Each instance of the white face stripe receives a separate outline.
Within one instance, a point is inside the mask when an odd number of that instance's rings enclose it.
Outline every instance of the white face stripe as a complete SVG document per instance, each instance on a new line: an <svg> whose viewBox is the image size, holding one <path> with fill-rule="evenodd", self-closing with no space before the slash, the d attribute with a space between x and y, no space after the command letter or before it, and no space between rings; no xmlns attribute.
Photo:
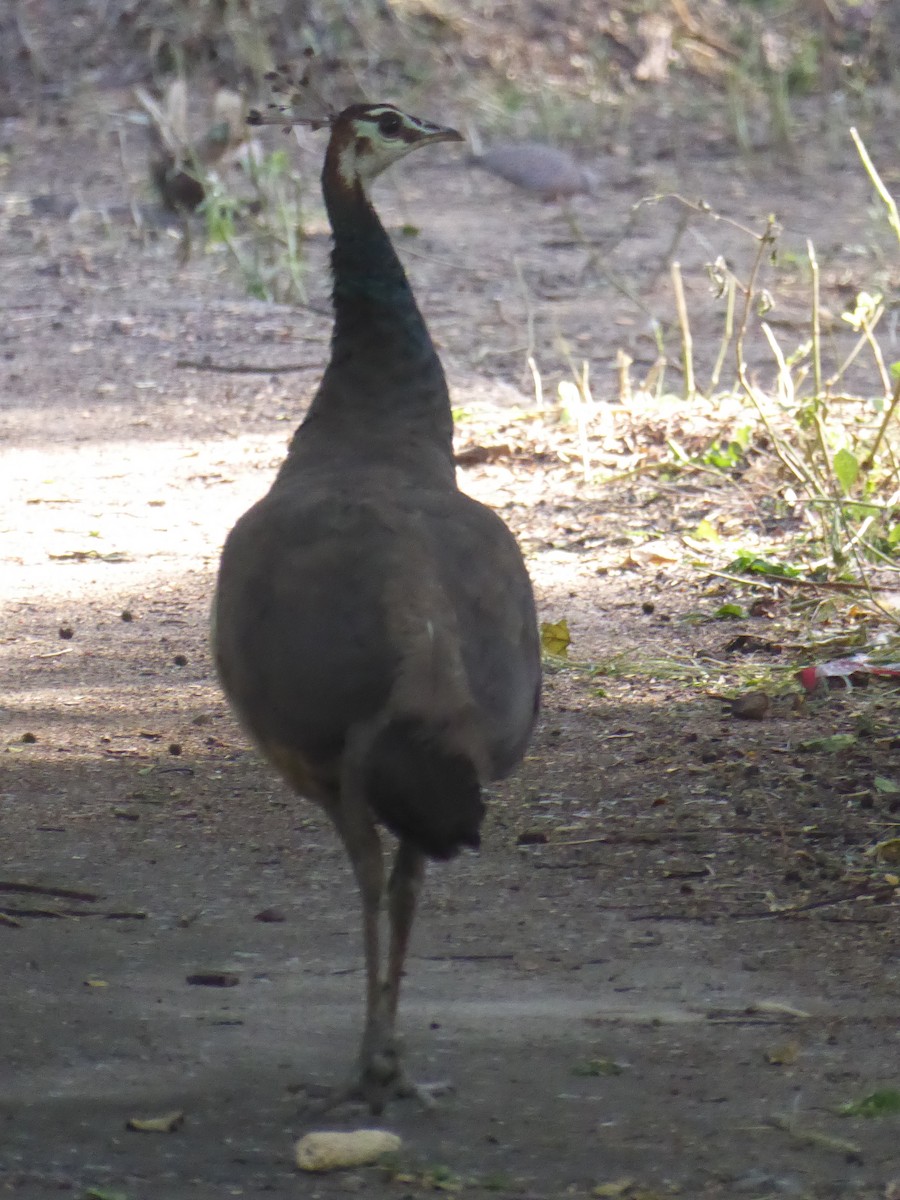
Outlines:
<svg viewBox="0 0 900 1200"><path fill-rule="evenodd" d="M442 132L442 127L406 113L390 104L378 104L367 107L346 120L353 136L347 137L338 154L338 171L345 186L352 188L358 179L365 187L391 164L407 154L430 135ZM395 131L385 132L380 128L380 120L389 115L400 119Z"/></svg>
<svg viewBox="0 0 900 1200"><path fill-rule="evenodd" d="M403 128L416 130L423 133L430 133L438 128L434 123L421 119L406 113L390 104L385 104L370 107L363 116L356 118L354 123L365 124L377 124L382 116L392 114L400 117L402 124L397 136Z"/></svg>

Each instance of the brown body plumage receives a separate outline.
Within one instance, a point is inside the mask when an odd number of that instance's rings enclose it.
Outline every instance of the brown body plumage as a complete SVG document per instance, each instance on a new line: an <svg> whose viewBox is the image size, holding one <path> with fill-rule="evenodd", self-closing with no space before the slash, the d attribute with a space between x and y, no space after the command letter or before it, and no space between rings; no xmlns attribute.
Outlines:
<svg viewBox="0 0 900 1200"><path fill-rule="evenodd" d="M400 1066L394 1030L401 975L425 859L452 857L462 846L477 846L484 807L481 785L510 771L522 756L538 708L539 648L531 587L516 542L497 515L458 491L455 478L450 405L441 365L396 253L368 198L368 186L382 169L417 146L460 138L456 132L418 120L388 105L354 105L333 119L322 186L332 227L335 322L330 363L271 491L238 522L223 550L214 614L214 647L222 684L237 714L260 748L297 792L322 804L348 850L362 896L367 977L367 1015L357 1076L345 1095L360 1095L376 1112L393 1096L416 1092ZM387 889L390 939L386 973L381 970L378 916L385 888L378 825L388 827L400 840Z"/></svg>

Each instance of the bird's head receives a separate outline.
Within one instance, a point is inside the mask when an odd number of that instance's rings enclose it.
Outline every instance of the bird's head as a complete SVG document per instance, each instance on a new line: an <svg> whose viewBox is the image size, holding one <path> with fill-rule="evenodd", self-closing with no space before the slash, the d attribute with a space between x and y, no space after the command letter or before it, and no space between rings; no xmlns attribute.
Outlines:
<svg viewBox="0 0 900 1200"><path fill-rule="evenodd" d="M458 131L408 114L388 103L352 104L331 120L331 137L328 156L331 168L337 175L339 184L351 190L360 184L365 191L375 178L393 163L419 147L433 143L465 140Z"/></svg>

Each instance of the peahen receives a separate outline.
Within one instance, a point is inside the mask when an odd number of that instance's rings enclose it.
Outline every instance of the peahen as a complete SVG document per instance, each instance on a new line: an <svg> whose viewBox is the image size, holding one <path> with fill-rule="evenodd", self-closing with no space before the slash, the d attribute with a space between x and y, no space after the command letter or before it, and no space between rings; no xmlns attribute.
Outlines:
<svg viewBox="0 0 900 1200"><path fill-rule="evenodd" d="M334 322L330 363L270 491L238 521L223 547L213 614L214 652L222 685L237 716L261 750L296 792L323 805L350 856L362 899L366 977L366 1016L357 1072L335 1099L360 1098L376 1113L393 1097L428 1094L410 1082L401 1064L394 1022L404 961L426 859L451 859L463 846L477 847L485 808L481 786L508 773L521 760L538 710L541 656L531 586L517 543L498 515L457 490L452 446L453 422L443 369L391 240L369 201L369 186L385 168L419 146L462 139L458 133L381 104L353 104L332 119L321 185L334 238L332 255ZM386 891L390 938L384 971L379 948L380 911L385 890L380 825L399 839Z"/></svg>

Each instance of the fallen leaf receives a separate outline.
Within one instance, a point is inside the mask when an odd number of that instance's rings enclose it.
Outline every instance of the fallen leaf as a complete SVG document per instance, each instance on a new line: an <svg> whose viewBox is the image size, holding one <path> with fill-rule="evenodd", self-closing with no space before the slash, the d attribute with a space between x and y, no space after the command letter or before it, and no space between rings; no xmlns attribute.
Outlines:
<svg viewBox="0 0 900 1200"><path fill-rule="evenodd" d="M879 792L885 794L889 794L900 793L900 785L890 779L883 776L876 776L874 780L875 789Z"/></svg>
<svg viewBox="0 0 900 1200"><path fill-rule="evenodd" d="M692 537L698 540L718 543L722 540L720 535L713 524L707 519L702 519L693 532Z"/></svg>
<svg viewBox="0 0 900 1200"><path fill-rule="evenodd" d="M869 853L880 861L892 864L900 864L900 838L891 838L880 842L870 849Z"/></svg>
<svg viewBox="0 0 900 1200"><path fill-rule="evenodd" d="M622 1074L623 1070L622 1066L613 1060L604 1058L594 1058L584 1063L578 1064L574 1067L572 1073L579 1077L591 1077L614 1076Z"/></svg>
<svg viewBox="0 0 900 1200"><path fill-rule="evenodd" d="M544 651L551 656L562 658L568 658L568 648L571 642L567 621L564 618L557 622L546 622L541 624L541 644Z"/></svg>
<svg viewBox="0 0 900 1200"><path fill-rule="evenodd" d="M713 618L718 620L737 619L745 619L748 615L747 611L744 607L736 603L730 602L722 605L713 612Z"/></svg>
<svg viewBox="0 0 900 1200"><path fill-rule="evenodd" d="M178 1129L183 1123L185 1114L180 1110L176 1110L155 1117L141 1118L130 1118L126 1123L126 1128L133 1131L153 1133L171 1133Z"/></svg>
<svg viewBox="0 0 900 1200"><path fill-rule="evenodd" d="M438 1165L423 1172L418 1182L421 1187L431 1190L453 1193L463 1192L464 1186L464 1180L447 1167L442 1165Z"/></svg>
<svg viewBox="0 0 900 1200"><path fill-rule="evenodd" d="M784 1131L795 1141L801 1144L820 1147L857 1158L861 1155L862 1151L858 1144L845 1139L826 1134L818 1130L800 1127L794 1124L786 1118L774 1118L771 1123L774 1128Z"/></svg>
<svg viewBox="0 0 900 1200"><path fill-rule="evenodd" d="M857 735L849 733L839 733L827 737L808 740L799 743L799 749L806 751L821 751L827 753L839 753L853 746L857 740Z"/></svg>
<svg viewBox="0 0 900 1200"><path fill-rule="evenodd" d="M644 543L643 545L633 547L630 553L634 565L662 565L680 562L684 556L680 550L667 541L661 539Z"/></svg>
<svg viewBox="0 0 900 1200"><path fill-rule="evenodd" d="M635 1182L633 1178L626 1177L606 1183L598 1185L593 1189L592 1194L595 1197L609 1198L609 1200L617 1200L617 1198L622 1197L632 1189Z"/></svg>
<svg viewBox="0 0 900 1200"><path fill-rule="evenodd" d="M841 1105L838 1111L841 1116L859 1116L871 1118L893 1115L900 1113L900 1090L890 1088L877 1090L858 1100Z"/></svg>
<svg viewBox="0 0 900 1200"><path fill-rule="evenodd" d="M789 1042L775 1047L766 1053L766 1061L773 1065L791 1065L798 1059L800 1048L796 1042Z"/></svg>
<svg viewBox="0 0 900 1200"><path fill-rule="evenodd" d="M809 1012L783 1002L775 1000L762 1000L753 1004L748 1008L748 1012L766 1013L786 1016L797 1019L810 1019L811 1015Z"/></svg>
<svg viewBox="0 0 900 1200"><path fill-rule="evenodd" d="M635 79L646 82L662 83L667 79L669 64L673 57L672 41L674 30L673 23L664 16L657 14L649 14L641 17L638 26L638 32L645 42L644 52L633 72Z"/></svg>
<svg viewBox="0 0 900 1200"><path fill-rule="evenodd" d="M90 988L100 989L109 987L109 983L104 980L93 978L84 980L84 985Z"/></svg>

